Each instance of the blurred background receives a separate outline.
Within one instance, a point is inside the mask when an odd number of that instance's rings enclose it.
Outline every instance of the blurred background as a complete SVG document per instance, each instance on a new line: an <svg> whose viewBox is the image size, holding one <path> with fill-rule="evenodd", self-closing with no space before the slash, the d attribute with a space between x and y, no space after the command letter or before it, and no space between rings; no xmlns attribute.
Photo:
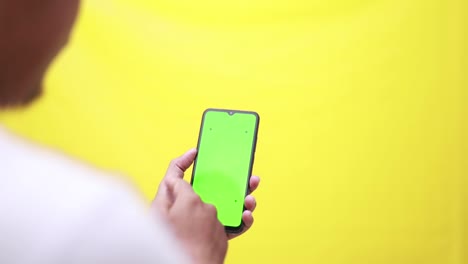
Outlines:
<svg viewBox="0 0 468 264"><path fill-rule="evenodd" d="M175 0L86 0L69 46L58 58L47 76L45 95L32 108L1 113L0 121L20 134L102 168L127 175L142 191L148 200L152 198L170 160L196 144L202 111L209 107L241 109L258 111L262 118L254 172L262 177L261 187L256 194L259 206L255 214L256 224L249 233L231 243L227 263L280 263L363 264L367 263L456 264L468 263L468 196L467 113L467 2L463 0L329 0L247 0L227 1L205 0L195 1Z"/></svg>

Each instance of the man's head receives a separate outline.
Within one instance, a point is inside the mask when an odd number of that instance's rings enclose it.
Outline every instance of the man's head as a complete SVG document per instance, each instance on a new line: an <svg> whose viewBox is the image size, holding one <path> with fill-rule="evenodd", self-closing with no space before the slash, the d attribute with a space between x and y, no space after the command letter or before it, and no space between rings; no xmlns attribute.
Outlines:
<svg viewBox="0 0 468 264"><path fill-rule="evenodd" d="M43 77L50 63L67 42L72 27L78 11L79 0L0 0L0 108L5 107L25 104L30 102L40 94Z"/></svg>

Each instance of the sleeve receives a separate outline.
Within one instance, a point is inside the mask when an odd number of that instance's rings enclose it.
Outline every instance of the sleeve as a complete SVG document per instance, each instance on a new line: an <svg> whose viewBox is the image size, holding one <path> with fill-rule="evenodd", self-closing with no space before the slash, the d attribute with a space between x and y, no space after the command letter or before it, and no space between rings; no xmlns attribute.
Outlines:
<svg viewBox="0 0 468 264"><path fill-rule="evenodd" d="M101 201L94 211L87 214L92 217L76 228L75 234L63 251L61 258L57 263L110 263L125 264L135 263L144 264L148 263L188 264L187 258L174 238L167 223L155 215L151 215L143 200L139 199L138 195L127 190L121 190L110 195Z"/></svg>

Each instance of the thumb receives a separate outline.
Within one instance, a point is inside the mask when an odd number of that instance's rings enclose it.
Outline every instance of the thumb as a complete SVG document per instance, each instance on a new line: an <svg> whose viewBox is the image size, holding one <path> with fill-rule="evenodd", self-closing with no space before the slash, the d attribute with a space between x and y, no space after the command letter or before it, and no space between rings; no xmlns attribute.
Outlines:
<svg viewBox="0 0 468 264"><path fill-rule="evenodd" d="M177 158L172 160L167 170L164 180L169 179L169 181L173 179L181 179L184 177L184 173L192 164L197 154L197 150L195 149L191 149L181 156Z"/></svg>
<svg viewBox="0 0 468 264"><path fill-rule="evenodd" d="M181 156L171 161L164 178L160 185L157 193L153 203L155 206L164 211L170 208L175 199L173 191L178 182L182 180L184 176L184 172L190 167L194 160L197 154L197 149L191 149Z"/></svg>

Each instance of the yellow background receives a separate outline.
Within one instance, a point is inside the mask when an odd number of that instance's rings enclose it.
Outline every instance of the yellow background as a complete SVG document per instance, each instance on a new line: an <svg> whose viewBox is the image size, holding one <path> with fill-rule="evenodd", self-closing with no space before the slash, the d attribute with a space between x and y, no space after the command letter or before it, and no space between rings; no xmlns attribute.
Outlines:
<svg viewBox="0 0 468 264"><path fill-rule="evenodd" d="M467 171L466 140L466 78L466 6L464 0L330 0L244 0L230 1L208 0L195 1L173 0L88 0L83 3L81 15L71 43L54 64L47 79L45 96L31 108L1 114L0 120L19 133L101 167L129 175L148 198L152 197L170 159L195 146L202 111L209 107L257 110L262 117L254 172L262 176L262 187L256 194L259 205L254 228L247 234L231 243L228 263L250 263L443 264L468 263L464 252L468 249L467 214L468 197L464 197Z"/></svg>

